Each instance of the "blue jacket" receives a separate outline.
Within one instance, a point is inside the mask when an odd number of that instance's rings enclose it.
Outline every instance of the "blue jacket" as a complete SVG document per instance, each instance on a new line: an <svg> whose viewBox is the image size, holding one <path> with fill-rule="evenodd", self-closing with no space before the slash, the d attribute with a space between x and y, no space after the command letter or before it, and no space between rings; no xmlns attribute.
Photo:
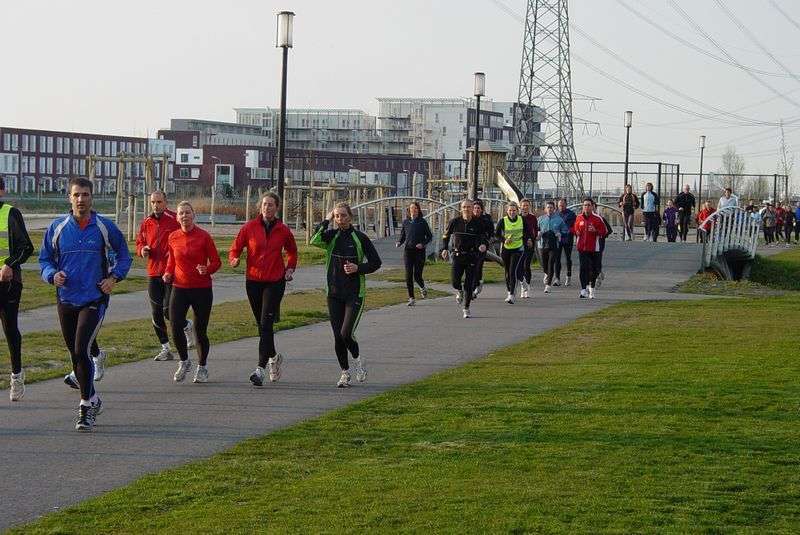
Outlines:
<svg viewBox="0 0 800 535"><path fill-rule="evenodd" d="M554 249L558 247L558 233L562 236L566 233L570 233L571 231L558 212L554 212L551 216L543 215L538 218L540 243L540 248L545 249Z"/></svg>
<svg viewBox="0 0 800 535"><path fill-rule="evenodd" d="M81 306L98 300L104 296L98 285L103 278L112 275L120 280L125 278L131 266L132 261L125 238L113 222L92 211L88 226L82 231L72 214L61 216L52 222L44 236L39 258L42 279L49 284L53 284L54 275L61 270L67 274L65 285L57 290L58 302ZM102 227L107 231L107 237L103 236ZM110 245L111 251L106 250L106 243ZM53 241L57 232L59 239Z"/></svg>
<svg viewBox="0 0 800 535"><path fill-rule="evenodd" d="M576 213L568 208L562 212L557 210L555 213L559 215L563 220L569 229L569 231L565 233L562 233L561 240L561 245L572 245L573 243L574 237L571 231L574 226L576 219Z"/></svg>

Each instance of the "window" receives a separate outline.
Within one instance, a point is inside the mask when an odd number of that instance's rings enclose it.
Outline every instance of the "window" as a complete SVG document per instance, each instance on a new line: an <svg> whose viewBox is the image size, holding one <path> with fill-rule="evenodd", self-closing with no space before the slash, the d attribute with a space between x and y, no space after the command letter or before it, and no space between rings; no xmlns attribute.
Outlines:
<svg viewBox="0 0 800 535"><path fill-rule="evenodd" d="M104 149L103 154L107 156L111 155L111 142L107 140L106 140L103 145L104 145Z"/></svg>
<svg viewBox="0 0 800 535"><path fill-rule="evenodd" d="M11 150L11 135L7 133L3 133L3 149L6 150Z"/></svg>
<svg viewBox="0 0 800 535"><path fill-rule="evenodd" d="M89 142L89 153L91 154L95 154L95 141L90 139Z"/></svg>
<svg viewBox="0 0 800 535"><path fill-rule="evenodd" d="M59 137L57 138L56 139L56 152L60 154L61 153L63 152L63 139Z"/></svg>
<svg viewBox="0 0 800 535"><path fill-rule="evenodd" d="M186 153L182 153L180 156L180 163L188 163L189 159L189 155Z"/></svg>
<svg viewBox="0 0 800 535"><path fill-rule="evenodd" d="M112 141L111 144L111 155L116 155L118 152L118 144L116 141Z"/></svg>
<svg viewBox="0 0 800 535"><path fill-rule="evenodd" d="M45 172L46 168L46 163L47 159L44 157L39 157L38 168L40 173L41 173Z"/></svg>
<svg viewBox="0 0 800 535"><path fill-rule="evenodd" d="M36 137L35 135L31 135L30 138L30 152L35 152L36 150Z"/></svg>
<svg viewBox="0 0 800 535"><path fill-rule="evenodd" d="M69 138L65 138L64 141L64 153L66 154L70 154L70 140Z"/></svg>
<svg viewBox="0 0 800 535"><path fill-rule="evenodd" d="M39 136L39 146L40 152L46 152L47 140L46 136Z"/></svg>
<svg viewBox="0 0 800 535"><path fill-rule="evenodd" d="M446 126L442 126L442 135L445 136L446 136L447 132L447 130Z"/></svg>
<svg viewBox="0 0 800 535"><path fill-rule="evenodd" d="M72 153L76 155L80 153L80 140L77 138L73 138L72 143Z"/></svg>
<svg viewBox="0 0 800 535"><path fill-rule="evenodd" d="M28 135L24 134L22 136L22 149L23 151L27 151L29 150L28 147L29 144L28 139Z"/></svg>
<svg viewBox="0 0 800 535"><path fill-rule="evenodd" d="M189 178L190 176L190 170L187 168L180 168L179 173L180 178Z"/></svg>
<svg viewBox="0 0 800 535"><path fill-rule="evenodd" d="M53 172L53 158L47 158L47 173L50 174Z"/></svg>
<svg viewBox="0 0 800 535"><path fill-rule="evenodd" d="M437 113L435 113L435 123L439 123L439 114Z"/></svg>
<svg viewBox="0 0 800 535"><path fill-rule="evenodd" d="M47 150L41 152L53 153L53 137L48 135L47 140Z"/></svg>
<svg viewBox="0 0 800 535"><path fill-rule="evenodd" d="M192 146L195 148L197 148L198 144L198 136L193 136L192 139Z"/></svg>
<svg viewBox="0 0 800 535"><path fill-rule="evenodd" d="M72 173L76 175L81 174L80 171L80 165L79 165L81 160L75 159L73 160L72 161Z"/></svg>

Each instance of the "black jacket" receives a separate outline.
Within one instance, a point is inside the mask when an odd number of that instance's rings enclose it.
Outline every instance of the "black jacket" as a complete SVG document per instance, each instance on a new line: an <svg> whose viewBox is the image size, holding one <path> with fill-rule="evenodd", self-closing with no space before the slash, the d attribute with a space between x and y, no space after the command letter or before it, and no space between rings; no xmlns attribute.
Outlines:
<svg viewBox="0 0 800 535"><path fill-rule="evenodd" d="M654 191L650 191L654 197L654 204L655 212L660 212L660 198L658 194ZM643 211L645 210L645 196L647 192L646 191L640 195L640 206Z"/></svg>
<svg viewBox="0 0 800 535"><path fill-rule="evenodd" d="M488 238L492 231L491 228L488 235L486 221L481 218L472 218L468 221L464 220L461 216L459 216L450 221L443 237L443 243L442 250L448 249L451 237L453 240L453 250L454 254L474 253L478 251L479 245L488 245Z"/></svg>
<svg viewBox="0 0 800 535"><path fill-rule="evenodd" d="M17 208L12 207L9 214L9 256L5 261L5 265L10 266L13 270L13 280L19 283L22 283L21 272L21 267L27 260L33 252L34 248L25 226L21 212ZM5 204L0 200L0 208Z"/></svg>
<svg viewBox="0 0 800 535"><path fill-rule="evenodd" d="M421 215L414 219L408 218L403 221L400 235L397 244L405 244L405 249L415 249L418 244L427 245L432 239L432 233L428 223Z"/></svg>
<svg viewBox="0 0 800 535"><path fill-rule="evenodd" d="M687 213L691 213L694 208L695 208L696 202L695 198L693 194L684 192L680 192L675 199L674 203L677 208Z"/></svg>
<svg viewBox="0 0 800 535"><path fill-rule="evenodd" d="M339 235L330 253L330 258L326 276L328 289L328 296L344 300L357 298L362 291L360 276L372 273L381 267L382 262L373 244L367 235L351 227L346 230L328 229L329 220L323 220L316 230L321 232L321 241L329 245L338 232ZM349 261L358 265L358 271L352 275L344 272L344 264ZM363 252L362 262L358 263L356 246L353 237L354 233L361 244Z"/></svg>

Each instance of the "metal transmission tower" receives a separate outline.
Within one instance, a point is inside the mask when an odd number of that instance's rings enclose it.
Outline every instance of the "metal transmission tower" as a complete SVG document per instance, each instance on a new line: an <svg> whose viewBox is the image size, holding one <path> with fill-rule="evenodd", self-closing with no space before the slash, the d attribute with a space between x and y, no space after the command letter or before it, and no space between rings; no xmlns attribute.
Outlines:
<svg viewBox="0 0 800 535"><path fill-rule="evenodd" d="M543 172L551 174L559 193L574 197L583 195L583 186L574 149L571 75L569 45L569 31L568 0L528 0L525 25L522 60L520 73L517 110L513 117L516 143L512 168L516 178L525 184L531 183L534 173Z"/></svg>

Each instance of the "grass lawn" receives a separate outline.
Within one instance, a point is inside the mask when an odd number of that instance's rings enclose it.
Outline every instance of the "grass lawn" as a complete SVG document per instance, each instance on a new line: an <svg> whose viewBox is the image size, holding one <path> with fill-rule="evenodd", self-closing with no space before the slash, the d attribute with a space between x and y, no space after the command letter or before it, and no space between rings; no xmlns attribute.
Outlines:
<svg viewBox="0 0 800 535"><path fill-rule="evenodd" d="M451 263L438 261L426 263L423 275L425 281L435 283L450 284ZM486 261L484 265L484 283L496 283L505 281L504 277L503 268L494 262ZM372 275L374 279L392 282L405 282L405 271L401 268L395 269L388 269Z"/></svg>
<svg viewBox="0 0 800 535"><path fill-rule="evenodd" d="M105 324L98 337L99 345L109 352L108 365L112 365L150 358L157 352L159 345L154 333L150 318ZM60 330L26 334L23 339L22 350L27 383L61 376L71 370L71 365ZM213 308L208 332L212 345L257 335L257 329L247 301L216 304ZM275 325L275 330L282 330L328 320L326 298L321 290L289 294L284 297L281 310L281 321ZM369 291L366 301L367 310L407 301L406 288L376 288ZM7 389L11 363L4 357L0 362L0 389ZM439 297L447 294L435 291L431 297Z"/></svg>
<svg viewBox="0 0 800 535"><path fill-rule="evenodd" d="M20 306L20 310L28 310L44 306L51 306L55 305L55 286L46 283L38 276L38 272L26 271L23 274L23 289ZM146 290L148 281L147 277L137 277L133 276L125 279L115 285L113 294L120 294L138 291ZM27 341L28 334L25 338Z"/></svg>
<svg viewBox="0 0 800 535"><path fill-rule="evenodd" d="M800 532L800 370L796 334L777 318L793 317L800 306L798 294L769 298L621 304L492 354L480 360L263 437L247 441L209 459L145 477L132 484L20 528L19 533L97 533L252 532L450 532L454 533L599 532L776 532ZM680 336L672 329L653 329L653 325L681 325ZM710 341L707 334L712 327L720 339Z"/></svg>

